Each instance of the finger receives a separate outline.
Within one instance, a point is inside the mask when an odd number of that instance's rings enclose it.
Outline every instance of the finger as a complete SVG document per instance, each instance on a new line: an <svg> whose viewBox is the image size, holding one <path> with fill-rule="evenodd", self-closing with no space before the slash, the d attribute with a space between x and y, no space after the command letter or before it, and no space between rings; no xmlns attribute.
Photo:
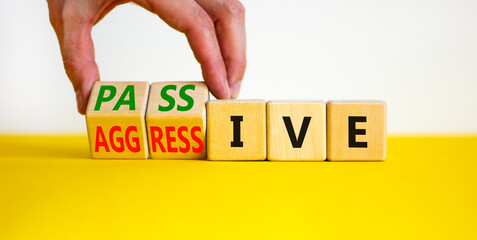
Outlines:
<svg viewBox="0 0 477 240"><path fill-rule="evenodd" d="M200 6L205 9L215 22L216 32L223 59L226 66L228 83L231 91L231 98L237 98L240 91L241 83L245 73L246 65L246 43L245 20L245 10L242 4L237 0L220 0L216 1L202 0L196 0Z"/></svg>
<svg viewBox="0 0 477 240"><path fill-rule="evenodd" d="M72 22L68 20L64 22L64 31L59 41L65 69L68 76L73 85L76 95L78 112L85 115L86 108L91 90L95 81L99 81L100 80L98 67L94 59L94 48L91 36L92 24Z"/></svg>
<svg viewBox="0 0 477 240"><path fill-rule="evenodd" d="M212 93L217 98L222 99L230 97L229 84L228 86L226 68L222 57L218 41L216 36L214 24L209 15L193 0L177 0L173 1L163 0L136 0L138 4L155 13L171 27L181 32L185 33L186 36L196 59L200 63L204 80Z"/></svg>
<svg viewBox="0 0 477 240"><path fill-rule="evenodd" d="M69 2L49 0L50 20L59 40L60 49L62 54L65 70L75 90L77 103L78 113L85 114L91 90L95 81L100 81L98 66L95 61L93 42L91 36L91 32L93 25L97 22L116 6L127 1L112 1L112 0L93 2L87 2L67 1Z"/></svg>
<svg viewBox="0 0 477 240"><path fill-rule="evenodd" d="M65 70L75 90L77 103L78 113L85 114L87 104L90 92L95 81L99 81L99 71L94 59L94 49L91 34L91 30L94 20L77 11L87 9L76 6L72 6L67 3L60 1L49 1L50 21L57 35L63 60Z"/></svg>

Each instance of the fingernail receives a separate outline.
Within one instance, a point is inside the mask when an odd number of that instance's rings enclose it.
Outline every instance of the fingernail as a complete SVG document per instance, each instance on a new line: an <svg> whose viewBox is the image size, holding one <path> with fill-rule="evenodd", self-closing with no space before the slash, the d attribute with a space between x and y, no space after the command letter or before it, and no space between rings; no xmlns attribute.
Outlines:
<svg viewBox="0 0 477 240"><path fill-rule="evenodd" d="M240 92L242 81L239 81L235 83L231 88L231 97L232 99L236 99L238 96Z"/></svg>

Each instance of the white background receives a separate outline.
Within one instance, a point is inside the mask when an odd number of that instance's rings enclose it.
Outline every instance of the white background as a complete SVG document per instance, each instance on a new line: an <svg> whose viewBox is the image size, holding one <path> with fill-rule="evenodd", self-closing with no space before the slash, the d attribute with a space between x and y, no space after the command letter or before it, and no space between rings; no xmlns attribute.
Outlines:
<svg viewBox="0 0 477 240"><path fill-rule="evenodd" d="M298 1L245 0L247 25L248 65L240 99L319 99L328 100L379 99L388 103L388 129L390 133L477 133L477 0L379 0L357 1L350 0L318 1L312 0ZM77 114L74 92L64 72L56 37L49 23L46 1L35 0L15 1L0 0L0 133L86 133L84 117ZM126 81L139 80L153 82L158 81L201 80L200 69L183 35L171 29L154 15L132 4L126 4L115 9L93 29L97 60L103 81Z"/></svg>

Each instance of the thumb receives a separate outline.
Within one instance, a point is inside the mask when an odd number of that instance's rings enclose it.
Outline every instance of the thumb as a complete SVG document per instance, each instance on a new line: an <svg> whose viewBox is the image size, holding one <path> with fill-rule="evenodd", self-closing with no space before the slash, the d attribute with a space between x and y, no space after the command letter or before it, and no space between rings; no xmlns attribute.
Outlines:
<svg viewBox="0 0 477 240"><path fill-rule="evenodd" d="M74 88L76 96L78 112L81 114L85 114L90 93L94 83L100 79L97 65L94 58L94 47L91 35L91 31L93 26L93 21L82 21L77 18L62 17L61 21L52 21L55 30L58 38L64 65L65 70Z"/></svg>
<svg viewBox="0 0 477 240"><path fill-rule="evenodd" d="M99 81L99 70L94 58L94 48L91 33L92 25L84 24L78 24L74 23L70 24L66 23L64 30L63 38L60 42L60 46L63 58L64 67L69 78L73 85L76 95L78 111L81 114L85 114L88 101L91 90L95 81Z"/></svg>

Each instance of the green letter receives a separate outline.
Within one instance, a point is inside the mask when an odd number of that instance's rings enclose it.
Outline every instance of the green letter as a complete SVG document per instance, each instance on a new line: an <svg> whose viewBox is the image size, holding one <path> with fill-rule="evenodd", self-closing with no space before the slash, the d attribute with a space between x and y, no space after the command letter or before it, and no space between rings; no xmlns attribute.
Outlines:
<svg viewBox="0 0 477 240"><path fill-rule="evenodd" d="M195 89L195 85L189 84L190 85L185 85L180 89L179 96L188 103L186 106L182 106L178 105L177 110L180 111L187 111L191 109L193 107L194 103L194 99L188 95L187 95L185 91L190 89L194 91Z"/></svg>
<svg viewBox="0 0 477 240"><path fill-rule="evenodd" d="M175 105L175 102L174 98L167 94L167 91L170 90L176 90L177 85L167 85L163 87L161 91L161 97L168 102L169 102L169 105L167 106L163 106L159 105L158 110L161 111L169 111L173 109Z"/></svg>
<svg viewBox="0 0 477 240"><path fill-rule="evenodd" d="M125 89L123 93L120 97L118 101L115 106L114 105L113 111L117 111L120 107L122 105L129 105L129 110L135 110L135 102L134 85L128 85ZM125 100L125 99L128 94L129 94L129 96L128 100Z"/></svg>
<svg viewBox="0 0 477 240"><path fill-rule="evenodd" d="M105 102L111 101L115 96L117 90L115 86L109 85L101 85L100 88L96 104L95 105L94 111L99 111L102 103ZM106 96L105 98L105 93L107 89L110 93L107 98Z"/></svg>

